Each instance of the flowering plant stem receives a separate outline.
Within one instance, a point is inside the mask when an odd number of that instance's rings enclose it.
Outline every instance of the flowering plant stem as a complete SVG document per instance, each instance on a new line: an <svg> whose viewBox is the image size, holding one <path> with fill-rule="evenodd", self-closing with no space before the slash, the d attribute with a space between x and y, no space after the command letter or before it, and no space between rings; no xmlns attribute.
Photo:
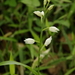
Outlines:
<svg viewBox="0 0 75 75"><path fill-rule="evenodd" d="M39 46L40 46L38 54L38 75L40 75L40 66L39 68L40 61L40 57L41 49L45 46L42 46L42 40L43 30L42 32L43 28L43 25L41 28L40 38L40 42ZM43 24L43 17L41 15L41 24Z"/></svg>

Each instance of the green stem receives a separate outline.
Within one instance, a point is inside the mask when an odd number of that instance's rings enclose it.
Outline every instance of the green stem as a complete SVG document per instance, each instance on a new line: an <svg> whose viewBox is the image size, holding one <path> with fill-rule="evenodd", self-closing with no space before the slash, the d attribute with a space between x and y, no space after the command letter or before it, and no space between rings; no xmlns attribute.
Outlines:
<svg viewBox="0 0 75 75"><path fill-rule="evenodd" d="M45 46L44 44L40 50L41 52Z"/></svg>
<svg viewBox="0 0 75 75"><path fill-rule="evenodd" d="M43 27L41 27L40 39L40 46L38 54L38 75L40 75L40 66L39 68L40 60L40 56L42 44L42 40L43 30L42 32ZM41 16L41 24L43 24L43 21Z"/></svg>
<svg viewBox="0 0 75 75"><path fill-rule="evenodd" d="M49 1L46 6L45 8L44 6L45 11L46 11L49 5Z"/></svg>

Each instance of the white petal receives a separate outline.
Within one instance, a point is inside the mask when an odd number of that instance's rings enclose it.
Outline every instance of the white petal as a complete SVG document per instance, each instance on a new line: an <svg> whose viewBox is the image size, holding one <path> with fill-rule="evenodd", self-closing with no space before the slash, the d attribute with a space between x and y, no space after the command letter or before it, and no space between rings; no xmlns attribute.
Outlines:
<svg viewBox="0 0 75 75"><path fill-rule="evenodd" d="M42 10L41 15L44 16L44 11L43 12Z"/></svg>
<svg viewBox="0 0 75 75"><path fill-rule="evenodd" d="M44 58L44 55L42 54L41 53L40 58Z"/></svg>
<svg viewBox="0 0 75 75"><path fill-rule="evenodd" d="M43 16L44 16L44 11L40 12L41 11L34 11L33 13L40 17Z"/></svg>
<svg viewBox="0 0 75 75"><path fill-rule="evenodd" d="M46 54L47 55L49 53L50 49L51 48L47 49L48 50L44 51L40 54L40 58L44 58Z"/></svg>
<svg viewBox="0 0 75 75"><path fill-rule="evenodd" d="M50 49L51 48L47 49L46 51L42 52L43 55L47 55L49 53Z"/></svg>
<svg viewBox="0 0 75 75"><path fill-rule="evenodd" d="M35 43L35 40L31 38L28 38L23 41L27 44L31 44Z"/></svg>
<svg viewBox="0 0 75 75"><path fill-rule="evenodd" d="M51 43L52 37L51 35L51 37L47 38L44 44L46 46L47 46Z"/></svg>
<svg viewBox="0 0 75 75"><path fill-rule="evenodd" d="M54 6L55 5L50 5L48 8L48 10L51 10Z"/></svg>
<svg viewBox="0 0 75 75"><path fill-rule="evenodd" d="M54 26L50 26L52 27L49 27L49 30L52 32L58 32L60 30Z"/></svg>

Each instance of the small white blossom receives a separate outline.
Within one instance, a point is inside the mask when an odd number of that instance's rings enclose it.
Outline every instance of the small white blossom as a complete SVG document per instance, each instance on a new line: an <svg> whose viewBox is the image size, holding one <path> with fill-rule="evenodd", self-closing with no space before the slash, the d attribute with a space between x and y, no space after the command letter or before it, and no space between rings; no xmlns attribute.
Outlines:
<svg viewBox="0 0 75 75"><path fill-rule="evenodd" d="M48 49L47 50L42 52L41 56L43 56L44 54L44 56L48 54L50 50L50 48Z"/></svg>
<svg viewBox="0 0 75 75"><path fill-rule="evenodd" d="M40 12L41 11L34 11L33 13L40 17L44 16L44 11Z"/></svg>
<svg viewBox="0 0 75 75"><path fill-rule="evenodd" d="M23 41L27 44L31 44L35 43L35 40L31 38L28 38Z"/></svg>
<svg viewBox="0 0 75 75"><path fill-rule="evenodd" d="M51 35L49 38L47 38L44 44L46 46L47 46L51 43L52 37Z"/></svg>
<svg viewBox="0 0 75 75"><path fill-rule="evenodd" d="M41 53L40 58L44 58L44 55L42 54Z"/></svg>
<svg viewBox="0 0 75 75"><path fill-rule="evenodd" d="M58 32L60 30L54 26L50 26L52 27L49 27L49 30L52 32Z"/></svg>

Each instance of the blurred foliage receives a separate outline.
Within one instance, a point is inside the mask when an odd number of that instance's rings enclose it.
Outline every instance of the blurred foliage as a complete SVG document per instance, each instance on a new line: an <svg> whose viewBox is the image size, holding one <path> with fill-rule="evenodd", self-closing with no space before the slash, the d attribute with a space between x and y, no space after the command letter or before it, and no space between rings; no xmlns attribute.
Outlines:
<svg viewBox="0 0 75 75"><path fill-rule="evenodd" d="M27 65L31 66L32 60L33 62L34 57L37 57L38 47L39 46L33 45L33 47L26 45L25 45L23 40L26 38L31 37L32 37L38 41L39 40L39 36L41 29L42 25L41 25L39 17L38 17L33 14L33 12L37 10L40 11L44 10L45 12L43 5L43 0L0 0L0 62L4 61L9 60L10 55L10 51L12 51L12 53L14 60ZM48 19L48 26L53 26L51 25L57 26L60 30L60 32L54 36L52 44L53 44L53 50L55 51L52 51L48 54L53 58L51 59L47 59L51 61L47 62L43 63L43 60L41 64L45 64L47 63L48 65L47 67L47 65L40 68L42 70L41 74L44 75L50 75L51 72L52 74L53 75L57 75L52 73L52 71L48 68L52 68L52 65L56 67L56 65L60 67L60 68L57 72L58 75L64 75L75 74L75 59L74 61L75 53L75 19L75 0L51 0L50 5L53 4L54 6L54 8L47 13L45 17L49 18ZM25 68L22 67L22 65L18 66L16 66L16 74L19 75L27 75L31 74L31 72ZM9 71L8 66L2 66L4 67L0 67L1 71L0 72L1 75L8 75L9 73ZM48 38L48 32L44 32L42 40L44 41L47 36ZM65 64L65 66L64 67L57 65L60 64L61 64L61 62ZM43 72L45 69L46 73ZM33 51L30 51L30 47L31 49ZM56 72L54 68L53 70L55 72ZM63 70L65 67L65 71ZM46 59L48 58L44 58Z"/></svg>

